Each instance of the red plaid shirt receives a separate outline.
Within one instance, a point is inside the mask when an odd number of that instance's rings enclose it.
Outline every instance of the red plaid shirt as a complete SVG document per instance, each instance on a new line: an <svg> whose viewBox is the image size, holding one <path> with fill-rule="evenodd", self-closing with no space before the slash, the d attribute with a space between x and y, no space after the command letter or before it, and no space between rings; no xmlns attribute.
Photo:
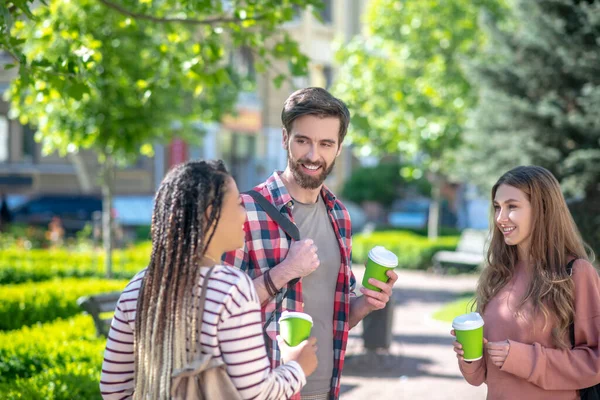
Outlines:
<svg viewBox="0 0 600 400"><path fill-rule="evenodd" d="M341 376L348 337L349 325L350 297L355 296L354 289L356 281L351 270L351 223L349 213L343 205L324 185L321 192L340 247L341 263L337 280L334 304L333 330L334 366L331 382L330 400L339 398ZM268 269L280 264L286 257L290 243L284 231L257 205L251 196L243 194L242 199L247 211L247 219L244 226L246 237L244 248L225 254L223 263L243 269L252 279L259 277ZM263 324L273 316L265 331L270 339L267 343L267 352L273 368L280 366L280 352L275 338L279 331L278 319L283 311L303 311L302 280L287 289L289 294L278 309L276 309L277 300L283 296L284 288L276 298L271 298L262 308ZM294 223L291 210L293 202L279 175L276 171L267 181L254 188Z"/></svg>

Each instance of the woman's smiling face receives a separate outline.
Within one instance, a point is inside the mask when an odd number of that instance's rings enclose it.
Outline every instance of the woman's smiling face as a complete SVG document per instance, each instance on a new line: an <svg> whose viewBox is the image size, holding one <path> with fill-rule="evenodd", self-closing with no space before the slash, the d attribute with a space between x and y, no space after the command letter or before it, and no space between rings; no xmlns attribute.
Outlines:
<svg viewBox="0 0 600 400"><path fill-rule="evenodd" d="M498 187L494 200L495 218L495 223L497 227L503 235L506 245L519 246L521 254L528 254L532 229L532 211L530 202L527 196L521 190L509 185L503 184Z"/></svg>

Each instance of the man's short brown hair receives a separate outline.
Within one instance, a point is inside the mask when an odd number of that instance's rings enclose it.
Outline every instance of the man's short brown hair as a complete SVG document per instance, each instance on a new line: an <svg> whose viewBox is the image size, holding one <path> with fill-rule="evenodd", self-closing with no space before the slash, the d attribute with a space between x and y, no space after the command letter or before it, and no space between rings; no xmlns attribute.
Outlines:
<svg viewBox="0 0 600 400"><path fill-rule="evenodd" d="M339 139L340 146L346 135L350 119L350 113L344 102L331 95L327 90L317 87L310 87L298 90L290 95L285 102L281 116L282 123L288 134L291 134L291 128L294 121L298 118L305 115L313 115L321 118L328 117L336 117L340 120Z"/></svg>

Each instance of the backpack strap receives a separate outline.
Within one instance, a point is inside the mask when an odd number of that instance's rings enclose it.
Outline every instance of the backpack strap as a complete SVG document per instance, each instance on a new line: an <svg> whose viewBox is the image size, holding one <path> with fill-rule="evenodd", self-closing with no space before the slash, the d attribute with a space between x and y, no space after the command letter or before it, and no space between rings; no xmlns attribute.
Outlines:
<svg viewBox="0 0 600 400"><path fill-rule="evenodd" d="M270 218L274 220L283 231L292 239L296 241L300 241L300 233L298 227L286 217L270 202L261 194L258 191L250 190L244 193L249 195L257 202ZM283 301L287 296L289 291L287 288L284 290L280 290L276 297L276 302L275 311L281 308ZM276 312L272 312L270 317L263 326L263 331L266 336L266 328L274 318ZM288 282L288 286L293 286L299 281L299 277Z"/></svg>
<svg viewBox="0 0 600 400"><path fill-rule="evenodd" d="M261 194L254 190L250 190L245 193L251 196L261 207L269 216L269 217L275 221L282 230L291 238L296 241L300 241L300 233L298 227L287 218L270 202Z"/></svg>
<svg viewBox="0 0 600 400"><path fill-rule="evenodd" d="M198 312L197 323L196 322L198 332L196 353L201 353L201 342L200 338L202 331L203 316L207 295L208 285L209 279L215 267L216 266L211 266L203 280L198 308Z"/></svg>
<svg viewBox="0 0 600 400"><path fill-rule="evenodd" d="M575 345L575 338L574 325L574 321L570 324L569 329L569 333L570 341L573 348ZM573 258L567 265L566 269L569 276L572 276L573 265L577 258Z"/></svg>

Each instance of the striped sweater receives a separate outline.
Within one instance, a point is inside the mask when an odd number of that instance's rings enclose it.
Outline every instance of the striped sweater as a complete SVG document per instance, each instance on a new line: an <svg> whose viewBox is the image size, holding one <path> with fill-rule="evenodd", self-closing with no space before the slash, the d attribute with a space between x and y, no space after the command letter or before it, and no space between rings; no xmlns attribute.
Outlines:
<svg viewBox="0 0 600 400"><path fill-rule="evenodd" d="M216 266L209 281L201 334L202 351L222 360L226 364L228 373L243 399L286 399L299 392L306 382L306 378L299 364L293 361L272 370L266 352L262 330L260 304L254 286L246 274L234 268L223 266ZM134 352L133 341L134 337L137 300L145 269L134 277L127 286L118 301L108 338L102 366L100 388L103 399L127 399L132 397L134 386ZM199 294L208 267L203 269L196 289Z"/></svg>

